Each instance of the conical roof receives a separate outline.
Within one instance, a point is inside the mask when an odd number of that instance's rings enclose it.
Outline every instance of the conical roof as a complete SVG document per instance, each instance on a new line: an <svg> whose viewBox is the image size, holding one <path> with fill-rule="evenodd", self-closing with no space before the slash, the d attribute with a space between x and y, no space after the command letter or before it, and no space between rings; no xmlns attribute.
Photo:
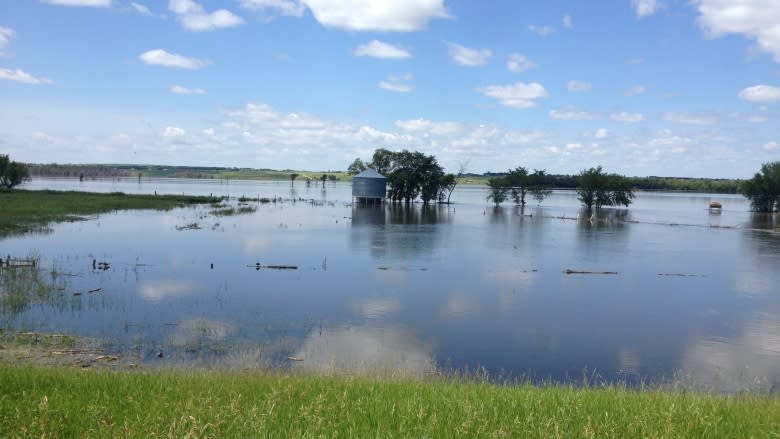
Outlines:
<svg viewBox="0 0 780 439"><path fill-rule="evenodd" d="M377 172L377 171L371 168L367 168L367 169L356 175L352 178L364 178L381 179L385 179L385 177Z"/></svg>

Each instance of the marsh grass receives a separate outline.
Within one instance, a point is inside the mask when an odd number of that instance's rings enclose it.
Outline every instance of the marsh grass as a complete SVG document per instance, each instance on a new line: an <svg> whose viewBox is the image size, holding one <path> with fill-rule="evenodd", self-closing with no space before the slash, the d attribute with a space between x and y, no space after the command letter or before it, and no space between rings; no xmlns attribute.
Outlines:
<svg viewBox="0 0 780 439"><path fill-rule="evenodd" d="M13 317L27 310L32 304L45 303L56 306L61 306L66 301L64 291L68 280L54 272L46 276L43 270L34 266L25 266L23 267L0 267L0 315L2 319L0 327L4 327L12 321Z"/></svg>
<svg viewBox="0 0 780 439"><path fill-rule="evenodd" d="M767 396L723 396L668 392L651 389L635 391L620 387L581 388L570 386L495 385L484 382L444 379L408 380L349 377L327 377L269 371L220 372L198 371L125 372L113 371L82 371L70 368L19 367L0 364L0 383L4 383L0 400L0 432L9 437L542 437L774 437L780 429L780 399Z"/></svg>
<svg viewBox="0 0 780 439"><path fill-rule="evenodd" d="M125 194L120 192L110 193L95 193L68 191L31 191L15 189L16 190L0 190L0 205L3 209L0 213L0 236L44 230L48 223L79 220L86 216L120 210L139 209L168 210L187 205L219 202L222 198L201 196L167 195L145 195Z"/></svg>

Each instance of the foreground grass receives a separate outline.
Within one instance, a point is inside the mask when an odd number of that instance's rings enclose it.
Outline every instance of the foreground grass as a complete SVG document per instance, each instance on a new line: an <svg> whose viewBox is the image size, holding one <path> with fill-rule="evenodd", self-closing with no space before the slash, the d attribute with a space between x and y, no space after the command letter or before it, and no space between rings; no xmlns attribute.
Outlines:
<svg viewBox="0 0 780 439"><path fill-rule="evenodd" d="M121 193L97 193L66 191L29 191L28 190L0 190L0 236L16 233L22 233L39 229L51 222L71 220L80 216L130 209L143 209L166 210L185 205L216 202L220 198L201 196L166 195L132 195Z"/></svg>
<svg viewBox="0 0 780 439"><path fill-rule="evenodd" d="M665 392L660 390L634 391L614 387L587 389L568 387L501 386L453 380L401 381L364 378L340 378L266 372L220 372L186 371L144 372L82 371L70 368L52 368L0 365L0 435L7 437L455 437L777 437L780 427L780 399L764 396L735 396L727 397Z"/></svg>

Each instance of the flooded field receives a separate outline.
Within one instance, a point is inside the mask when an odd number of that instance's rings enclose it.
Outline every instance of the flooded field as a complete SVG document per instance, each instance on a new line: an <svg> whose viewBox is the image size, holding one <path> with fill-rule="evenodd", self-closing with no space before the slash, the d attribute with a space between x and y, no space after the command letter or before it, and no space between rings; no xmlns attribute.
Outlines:
<svg viewBox="0 0 780 439"><path fill-rule="evenodd" d="M47 233L0 238L0 255L40 259L40 279L13 281L48 284L48 291L23 297L3 297L0 326L9 330L65 333L106 340L108 350L148 366L185 365L237 367L275 366L327 372L364 371L419 375L442 371L485 371L491 376L555 381L660 382L672 381L724 391L775 391L780 382L780 227L777 216L752 214L745 199L736 195L639 193L630 209L605 209L595 217L581 211L574 192L556 192L541 205L492 207L482 187L458 186L450 206L353 207L349 183L329 183L251 182L196 180L112 180L92 181L36 179L26 187L128 193L176 193L229 196L229 210L205 206L163 212L124 211L70 223L53 224ZM713 199L723 203L722 212L707 209Z"/></svg>

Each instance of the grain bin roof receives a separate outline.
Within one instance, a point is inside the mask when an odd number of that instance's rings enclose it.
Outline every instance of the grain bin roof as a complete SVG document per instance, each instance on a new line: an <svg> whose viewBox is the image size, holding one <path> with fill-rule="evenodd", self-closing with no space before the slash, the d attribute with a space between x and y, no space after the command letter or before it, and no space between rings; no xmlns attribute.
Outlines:
<svg viewBox="0 0 780 439"><path fill-rule="evenodd" d="M385 177L377 172L377 171L371 168L367 168L367 169L356 175L352 178L368 178L385 179Z"/></svg>

